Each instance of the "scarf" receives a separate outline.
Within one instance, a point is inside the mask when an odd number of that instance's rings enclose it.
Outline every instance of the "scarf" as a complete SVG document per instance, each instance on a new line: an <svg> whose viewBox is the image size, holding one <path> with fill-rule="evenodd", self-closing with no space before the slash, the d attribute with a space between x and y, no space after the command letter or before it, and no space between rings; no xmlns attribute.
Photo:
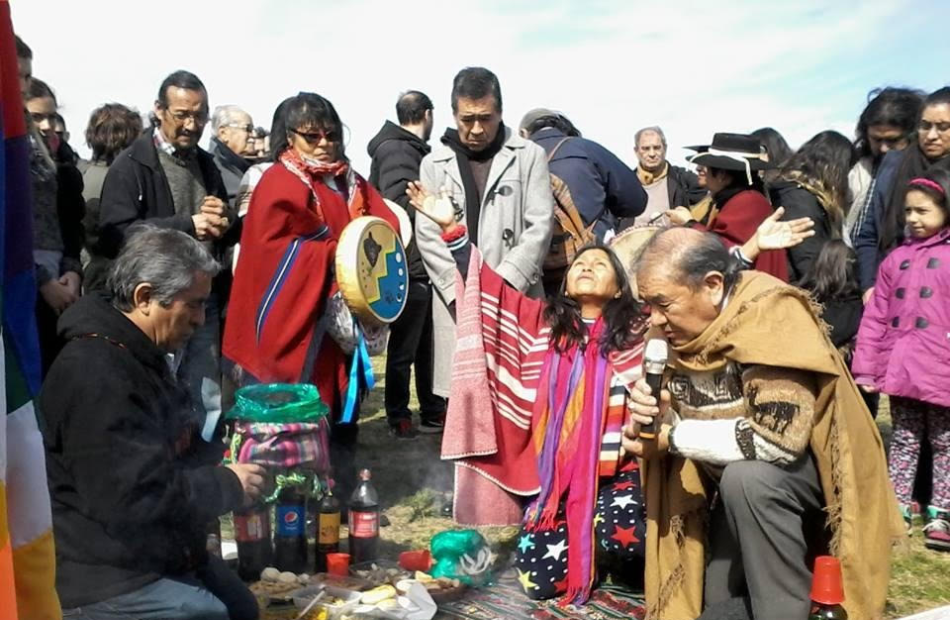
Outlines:
<svg viewBox="0 0 950 620"><path fill-rule="evenodd" d="M889 579L891 544L905 534L888 476L881 437L846 366L827 336L807 294L764 273L744 272L731 294L729 304L702 334L689 343L674 348L679 357L672 363L679 372L698 373L713 371L732 361L741 364L763 364L812 372L817 380L816 419L809 444L819 472L832 539L829 552L841 560L847 612L851 618L879 618L883 612ZM675 619L696 617L701 613L705 563L705 517L707 497L698 465L677 456L643 463L647 512L646 591L649 618Z"/></svg>
<svg viewBox="0 0 950 620"><path fill-rule="evenodd" d="M882 226L878 234L879 249L885 254L901 244L904 238L905 216L905 196L910 179L919 177L929 169L940 169L950 172L950 155L946 155L941 159L934 161L929 160L924 154L919 147L910 147L905 150L899 167L893 181L889 196L885 205L881 220Z"/></svg>
<svg viewBox="0 0 950 620"><path fill-rule="evenodd" d="M591 328L587 346L582 349L576 346L564 353L558 353L551 347L546 356L532 424L534 446L538 453L538 471L542 491L526 512L526 525L530 531L555 528L562 498L566 495L566 517L571 533L571 544L568 549L568 588L561 604L582 604L589 596L595 577L593 518L601 470L598 466L603 440L610 416L608 410L610 384L613 373L612 366L597 345L605 327L601 317ZM612 460L615 466L618 460L616 453ZM622 424L622 410L617 430Z"/></svg>
<svg viewBox="0 0 950 620"><path fill-rule="evenodd" d="M360 179L345 160L340 160L330 163L321 162L303 158L293 149L288 149L280 155L279 160L286 168L308 186L320 217L325 221L321 206L321 202L315 184L324 184L325 176L331 176L337 184L347 202L350 215L352 219L366 214L366 202L360 199L362 192L358 191ZM339 235L342 231L336 229L335 234Z"/></svg>
<svg viewBox="0 0 950 620"><path fill-rule="evenodd" d="M502 122L499 127L494 140L482 151L473 151L461 142L457 129L447 129L441 140L446 145L456 154L460 174L466 198L466 223L470 237L475 245L478 245L478 222L481 205L481 199L472 169L471 162L487 162L493 159L504 145L507 138L507 130Z"/></svg>
<svg viewBox="0 0 950 620"><path fill-rule="evenodd" d="M655 174L645 170L641 166L636 169L637 176L640 180L642 185L646 186L651 185L667 177L670 167L667 161L661 171Z"/></svg>

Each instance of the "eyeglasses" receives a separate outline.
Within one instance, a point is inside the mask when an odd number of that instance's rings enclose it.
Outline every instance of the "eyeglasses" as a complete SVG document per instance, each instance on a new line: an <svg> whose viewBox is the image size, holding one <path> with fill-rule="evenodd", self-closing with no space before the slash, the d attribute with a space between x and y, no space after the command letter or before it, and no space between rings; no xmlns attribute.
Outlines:
<svg viewBox="0 0 950 620"><path fill-rule="evenodd" d="M329 143L333 143L341 141L342 137L342 132L338 130L309 132L303 132L295 129L290 129L291 132L299 136L309 143L317 144L322 140L325 140Z"/></svg>
<svg viewBox="0 0 950 620"><path fill-rule="evenodd" d="M197 125L201 125L207 122L208 118L207 112L195 112L177 111L173 112L167 109L168 113L177 124L183 124L190 119Z"/></svg>
<svg viewBox="0 0 950 620"><path fill-rule="evenodd" d="M918 126L918 130L924 132L929 132L931 129L936 128L938 132L942 133L950 131L950 122L942 122L934 123L929 121L921 120Z"/></svg>
<svg viewBox="0 0 950 620"><path fill-rule="evenodd" d="M229 124L225 126L232 128L239 129L244 131L249 134L253 133L255 129L253 125L249 124Z"/></svg>

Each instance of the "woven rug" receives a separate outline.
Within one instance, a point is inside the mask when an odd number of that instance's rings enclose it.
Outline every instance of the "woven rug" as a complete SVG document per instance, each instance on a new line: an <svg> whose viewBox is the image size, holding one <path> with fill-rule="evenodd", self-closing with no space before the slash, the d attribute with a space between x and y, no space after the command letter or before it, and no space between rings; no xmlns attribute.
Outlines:
<svg viewBox="0 0 950 620"><path fill-rule="evenodd" d="M441 604L435 620L559 620L580 619L603 620L623 620L628 619L641 620L646 616L642 593L632 592L628 589L610 584L601 585L594 591L588 604L579 608L559 608L555 601L536 602L528 599L512 575L506 573L499 581L491 586L470 590L462 600ZM292 608L262 610L262 620L292 620L298 612Z"/></svg>
<svg viewBox="0 0 950 620"><path fill-rule="evenodd" d="M642 620L646 614L642 595L619 586L601 585L594 591L588 604L579 608L561 608L553 601L536 602L528 599L515 579L507 574L498 582L489 587L472 590L461 600L440 605L436 620L534 620L579 619L612 620L631 619Z"/></svg>

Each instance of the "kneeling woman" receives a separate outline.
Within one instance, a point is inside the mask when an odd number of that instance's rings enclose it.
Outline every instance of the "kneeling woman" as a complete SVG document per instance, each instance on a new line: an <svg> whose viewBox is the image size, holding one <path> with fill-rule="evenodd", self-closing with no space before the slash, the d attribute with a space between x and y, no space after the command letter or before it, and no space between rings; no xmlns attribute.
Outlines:
<svg viewBox="0 0 950 620"><path fill-rule="evenodd" d="M512 493L534 497L526 509L518 545L516 565L520 582L529 598L541 599L564 595L564 602L583 603L589 596L599 568L637 566L644 553L645 520L637 461L621 453L620 433L627 420L627 389L640 377L646 319L633 294L621 262L607 246L590 246L578 253L569 268L559 293L546 303L526 298L486 265L473 247L449 199L431 196L415 182L407 190L416 209L439 225L466 283L457 312L459 339L443 456L458 418L466 418L462 431L468 441L486 427L494 430L492 454L488 455L469 442L463 469L476 469L483 478ZM800 237L807 224L800 221L776 224L780 211L762 225L770 234L764 243L754 238L741 249L748 260L758 254L758 245ZM482 504L491 502L485 493L468 490L464 495L476 496ZM479 410L489 410L488 419L477 419Z"/></svg>

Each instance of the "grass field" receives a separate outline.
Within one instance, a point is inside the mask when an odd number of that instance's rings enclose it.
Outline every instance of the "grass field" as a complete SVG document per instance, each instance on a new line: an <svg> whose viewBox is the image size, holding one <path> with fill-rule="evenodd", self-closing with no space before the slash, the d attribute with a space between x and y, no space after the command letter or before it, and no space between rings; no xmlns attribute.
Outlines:
<svg viewBox="0 0 950 620"><path fill-rule="evenodd" d="M452 490L452 467L439 460L440 436L421 435L413 440L396 440L389 434L383 404L384 361L377 357L374 365L379 383L363 404L360 435L359 464L371 468L390 525L382 530L382 550L385 556L395 558L399 551L428 547L430 537L439 531L453 527L452 521L440 515L443 500ZM923 545L919 526L913 536L895 550L887 613L887 618L896 618L950 604L950 554L927 550ZM503 558L510 553L517 530L513 528L485 528L483 532ZM885 403L878 422L886 439L890 434L890 417Z"/></svg>

